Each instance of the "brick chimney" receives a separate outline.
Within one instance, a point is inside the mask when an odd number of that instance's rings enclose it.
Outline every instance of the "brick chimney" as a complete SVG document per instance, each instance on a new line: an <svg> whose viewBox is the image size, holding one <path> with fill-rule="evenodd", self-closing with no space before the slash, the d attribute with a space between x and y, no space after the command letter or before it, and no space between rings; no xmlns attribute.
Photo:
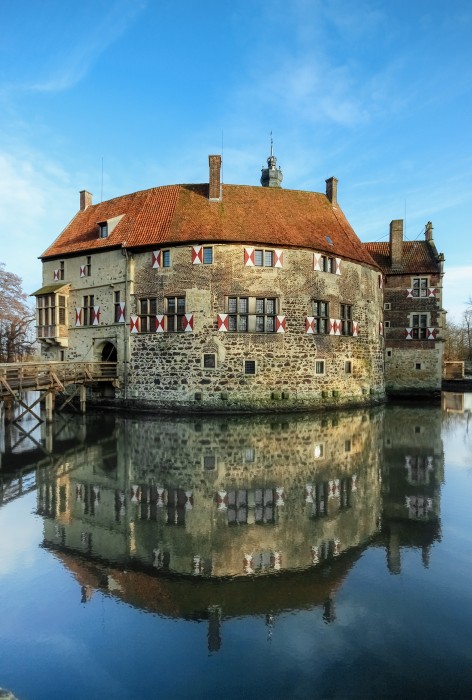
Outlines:
<svg viewBox="0 0 472 700"><path fill-rule="evenodd" d="M209 201L222 201L221 171L221 164L222 160L220 155L209 155Z"/></svg>
<svg viewBox="0 0 472 700"><path fill-rule="evenodd" d="M85 190L81 190L83 191L80 191L80 211L83 211L88 207L92 205L92 194Z"/></svg>
<svg viewBox="0 0 472 700"><path fill-rule="evenodd" d="M334 177L329 177L331 178L326 179L326 196L333 206L337 206L337 191L338 179Z"/></svg>
<svg viewBox="0 0 472 700"><path fill-rule="evenodd" d="M403 220L393 220L390 224L390 261L392 267L397 267L401 265L402 261L403 239Z"/></svg>
<svg viewBox="0 0 472 700"><path fill-rule="evenodd" d="M432 241L433 239L433 226L431 221L428 221L425 227L425 240L428 241Z"/></svg>

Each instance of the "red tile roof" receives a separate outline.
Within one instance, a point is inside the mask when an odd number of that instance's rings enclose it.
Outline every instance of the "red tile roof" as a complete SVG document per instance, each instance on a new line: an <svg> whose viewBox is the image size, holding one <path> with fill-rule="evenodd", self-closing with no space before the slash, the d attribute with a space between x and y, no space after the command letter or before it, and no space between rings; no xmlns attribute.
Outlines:
<svg viewBox="0 0 472 700"><path fill-rule="evenodd" d="M426 241L403 241L402 258L402 265L392 269L390 259L390 243L388 242L368 242L363 244L374 260L385 273L394 274L406 274L437 273L439 268L439 263L437 259L437 251L434 245Z"/></svg>
<svg viewBox="0 0 472 700"><path fill-rule="evenodd" d="M307 248L376 266L367 249L358 238L339 207L334 207L324 194L301 191L247 186L223 185L222 202L209 202L208 197L208 184L164 186L119 197L87 208L79 212L54 242L42 255L43 259L117 247L136 249L184 243L234 243ZM107 239L98 238L98 223L118 216L123 216ZM327 235L333 241L331 246L327 240Z"/></svg>

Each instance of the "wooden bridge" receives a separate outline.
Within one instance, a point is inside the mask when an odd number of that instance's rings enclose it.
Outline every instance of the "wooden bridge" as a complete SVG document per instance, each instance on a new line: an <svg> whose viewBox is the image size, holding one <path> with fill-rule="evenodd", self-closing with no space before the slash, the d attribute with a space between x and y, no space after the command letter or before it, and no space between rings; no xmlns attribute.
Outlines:
<svg viewBox="0 0 472 700"><path fill-rule="evenodd" d="M113 362L39 362L31 363L0 364L0 399L3 404L5 421L18 423L26 413L32 414L38 421L42 421L41 416L34 409L40 402L44 402L46 411L46 422L51 422L55 405L55 399L58 394L64 394L65 398L61 406L61 410L79 394L80 408L84 414L86 409L86 388L101 382L115 383L117 379L117 363ZM38 392L38 396L30 406L25 398L26 392ZM17 416L15 409L20 407L20 412Z"/></svg>

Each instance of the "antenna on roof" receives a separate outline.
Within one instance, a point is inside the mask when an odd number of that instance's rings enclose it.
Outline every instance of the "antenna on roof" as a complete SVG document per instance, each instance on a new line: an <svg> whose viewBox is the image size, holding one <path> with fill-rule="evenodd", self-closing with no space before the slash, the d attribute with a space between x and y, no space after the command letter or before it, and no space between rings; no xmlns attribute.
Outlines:
<svg viewBox="0 0 472 700"><path fill-rule="evenodd" d="M221 182L223 185L224 181L224 132L222 128L221 137L221 154L222 158L221 169Z"/></svg>
<svg viewBox="0 0 472 700"><path fill-rule="evenodd" d="M102 203L103 199L103 164L104 160L102 155L101 162L101 200L100 200Z"/></svg>
<svg viewBox="0 0 472 700"><path fill-rule="evenodd" d="M273 157L273 143L272 130L270 133L271 140L270 138L271 144L270 153L270 157Z"/></svg>

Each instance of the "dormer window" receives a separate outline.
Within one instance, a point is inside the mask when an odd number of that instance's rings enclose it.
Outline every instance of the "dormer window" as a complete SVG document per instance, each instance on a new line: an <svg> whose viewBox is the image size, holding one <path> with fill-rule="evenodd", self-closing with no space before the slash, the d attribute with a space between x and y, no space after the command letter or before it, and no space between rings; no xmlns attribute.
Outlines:
<svg viewBox="0 0 472 700"><path fill-rule="evenodd" d="M99 228L99 238L107 238L109 234L108 227L108 222L104 221L106 222L101 222L98 224Z"/></svg>

